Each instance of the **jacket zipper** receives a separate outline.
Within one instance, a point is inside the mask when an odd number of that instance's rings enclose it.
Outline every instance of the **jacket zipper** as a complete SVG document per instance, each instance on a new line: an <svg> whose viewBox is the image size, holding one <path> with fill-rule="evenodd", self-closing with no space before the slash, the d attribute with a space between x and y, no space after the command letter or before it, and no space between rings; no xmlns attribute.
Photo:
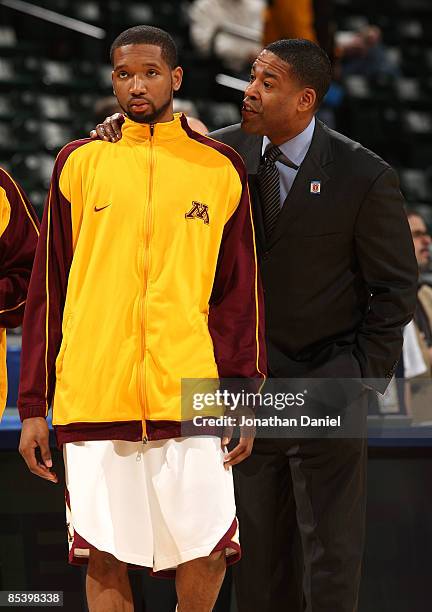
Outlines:
<svg viewBox="0 0 432 612"><path fill-rule="evenodd" d="M142 424L143 436L142 441L145 445L148 441L146 423L147 394L146 391L146 332L147 310L147 297L148 279L150 260L150 241L152 225L152 208L153 186L154 160L153 147L154 125L150 124L150 151L148 203L145 230L143 249L143 293L141 301L141 355L140 378L140 391L142 410Z"/></svg>

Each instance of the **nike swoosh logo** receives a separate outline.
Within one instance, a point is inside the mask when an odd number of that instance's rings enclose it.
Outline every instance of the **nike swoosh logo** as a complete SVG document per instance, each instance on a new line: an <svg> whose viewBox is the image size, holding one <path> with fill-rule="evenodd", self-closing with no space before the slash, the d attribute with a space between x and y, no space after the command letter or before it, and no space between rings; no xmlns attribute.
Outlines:
<svg viewBox="0 0 432 612"><path fill-rule="evenodd" d="M98 212L110 206L110 204L107 204L107 205L100 207L95 206L94 209L95 212Z"/></svg>

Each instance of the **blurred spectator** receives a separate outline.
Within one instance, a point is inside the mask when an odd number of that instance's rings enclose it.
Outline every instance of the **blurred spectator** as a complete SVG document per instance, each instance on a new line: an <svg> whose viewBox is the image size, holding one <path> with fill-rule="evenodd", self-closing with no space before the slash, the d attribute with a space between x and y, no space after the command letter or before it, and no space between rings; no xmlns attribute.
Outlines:
<svg viewBox="0 0 432 612"><path fill-rule="evenodd" d="M432 288L428 285L420 283L417 298L417 305L412 324L412 329L405 332L404 339L404 350L405 378L410 379L410 409L414 423L432 421L432 386L431 382L432 362ZM422 216L414 210L408 209L407 214L413 240L416 257L420 273L428 269L431 259L430 247L432 241L425 222ZM410 331L411 337L406 333Z"/></svg>
<svg viewBox="0 0 432 612"><path fill-rule="evenodd" d="M264 45L281 38L305 38L317 42L327 53L332 60L337 59L335 74L342 77L355 74L373 77L382 75L399 76L399 68L389 57L382 42L382 34L379 26L367 24L365 18L365 25L356 31L337 31L333 16L334 2L329 0L268 0L264 23Z"/></svg>
<svg viewBox="0 0 432 612"><path fill-rule="evenodd" d="M175 98L173 104L173 109L174 113L180 112L184 113L187 119L189 125L191 129L202 134L207 134L209 131L208 127L199 119L199 114L195 105L192 101L178 98Z"/></svg>
<svg viewBox="0 0 432 612"><path fill-rule="evenodd" d="M425 358L430 370L432 363L432 288L428 285L420 283L417 298L417 308L414 316L414 320ZM432 241L424 220L420 214L413 210L408 210L407 214L413 240L416 258L418 263L420 273L427 270L429 266L431 258L430 247Z"/></svg>
<svg viewBox="0 0 432 612"><path fill-rule="evenodd" d="M367 76L375 76L385 74L398 76L399 70L395 62L390 59L382 42L382 33L378 26L369 24L364 17L363 25L356 30L342 31L337 31L336 22L334 18L335 4L334 0L313 0L314 18L313 24L318 43L327 53L333 62L337 60L335 73L338 77L341 71L343 76L354 74L359 74Z"/></svg>
<svg viewBox="0 0 432 612"><path fill-rule="evenodd" d="M264 20L264 26L263 45L265 46L276 40L284 38L301 38L311 40L317 43L317 38L314 23L314 9L312 0L268 0Z"/></svg>
<svg viewBox="0 0 432 612"><path fill-rule="evenodd" d="M261 49L261 42L263 22L263 14L265 6L265 0L195 0L191 6L189 12L191 27L190 31L192 40L198 52L205 57L210 57L214 55L220 59L226 67L237 73L241 73L244 69L249 71L250 65ZM243 30L248 29L252 40L231 32L232 26L236 26Z"/></svg>
<svg viewBox="0 0 432 612"><path fill-rule="evenodd" d="M420 283L417 296L417 305L413 320L404 329L404 341L401 359L395 376L383 397L379 399L381 413L395 413L406 414L412 417L414 424L432 421L432 288L428 285ZM420 273L428 269L431 259L430 247L432 241L425 222L421 215L412 209L407 209L407 216L413 241L416 259Z"/></svg>
<svg viewBox="0 0 432 612"><path fill-rule="evenodd" d="M104 97L96 101L94 109L94 114L96 123L102 123L106 117L110 116L118 112L122 113L123 112L117 101L116 97L113 95Z"/></svg>
<svg viewBox="0 0 432 612"><path fill-rule="evenodd" d="M390 59L382 42L382 34L380 28L375 25L366 25L357 31L338 31L335 35L335 55L340 59L341 75L345 77L353 74L357 74L369 77L375 77L384 75L395 76L399 76L399 67Z"/></svg>
<svg viewBox="0 0 432 612"><path fill-rule="evenodd" d="M432 241L424 219L420 213L413 209L407 208L407 216L411 231L416 257L420 273L427 271L431 261L431 254L430 249Z"/></svg>
<svg viewBox="0 0 432 612"><path fill-rule="evenodd" d="M268 0L265 13L263 41L265 45L282 38L299 38L308 39L318 43L333 61L334 55L334 25L332 19L333 2L329 0L299 0L294 2L290 0ZM324 101L318 112L318 118L331 128L336 129L336 118L335 113L343 101L344 93L343 88L337 83L333 81L328 91Z"/></svg>
<svg viewBox="0 0 432 612"><path fill-rule="evenodd" d="M175 98L173 102L173 113L183 112L187 116L191 118L198 118L199 116L198 110L195 103L191 100L180 98Z"/></svg>

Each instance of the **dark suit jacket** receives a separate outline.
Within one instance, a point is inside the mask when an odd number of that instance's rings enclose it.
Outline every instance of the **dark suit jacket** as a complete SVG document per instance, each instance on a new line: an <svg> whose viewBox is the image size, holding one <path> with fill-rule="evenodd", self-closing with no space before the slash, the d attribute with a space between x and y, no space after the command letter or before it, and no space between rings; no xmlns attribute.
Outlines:
<svg viewBox="0 0 432 612"><path fill-rule="evenodd" d="M262 137L245 134L237 124L214 132L210 135L239 151L247 166L254 214L258 253L265 296L269 371L276 377L362 377L369 380L369 385L383 393L395 369L402 349L402 327L411 319L416 303L417 267L410 233L396 174L389 165L375 154L317 121L312 143L283 207L272 239L266 244L256 177L262 149ZM320 181L320 193L311 193L311 182Z"/></svg>

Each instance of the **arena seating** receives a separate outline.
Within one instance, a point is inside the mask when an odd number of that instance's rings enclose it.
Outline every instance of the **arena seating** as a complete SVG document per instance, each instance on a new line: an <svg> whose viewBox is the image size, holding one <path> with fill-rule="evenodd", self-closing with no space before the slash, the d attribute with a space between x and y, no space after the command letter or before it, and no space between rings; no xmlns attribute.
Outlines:
<svg viewBox="0 0 432 612"><path fill-rule="evenodd" d="M189 38L186 1L153 0L145 2L62 0L42 0L32 3L103 29L107 36L98 40L0 5L0 163L9 169L28 191L40 214L52 164L60 147L70 139L86 136L94 123L94 105L97 99L111 93L111 68L107 62L109 42L123 29L138 23L148 23L169 29L178 43L185 72L182 98L193 99L203 119L211 129L237 121L241 94L216 83L215 77L222 67L216 58L204 59L197 57ZM386 52L400 76L380 75L374 77L355 74L348 76L342 84L345 94L344 101L336 116L336 127L375 150L397 168L405 196L411 204L426 207L432 203L431 167L432 153L432 106L432 4L426 0L385 0L378 3L371 0L335 0L335 17L338 30L354 29L366 23L377 24L382 30Z"/></svg>
<svg viewBox="0 0 432 612"><path fill-rule="evenodd" d="M185 75L180 96L194 101L202 119L211 130L238 121L242 93L218 84L215 78L220 71L230 74L217 58L198 58L189 38L188 7L192 0L154 0L125 2L121 0L29 0L33 4L104 30L105 38L93 38L3 6L0 0L0 165L9 169L24 187L41 217L56 153L69 140L85 137L95 124L95 105L98 99L111 94L111 67L108 62L109 42L123 29L143 22L170 30L178 44ZM402 189L409 204L416 207L432 227L432 0L334 0L334 15L338 30L354 29L369 22L380 26L387 55L397 68L397 75L348 75L340 82L343 100L335 112L336 128L380 154L398 170ZM394 440L379 437L383 419L376 417L377 436L369 442L368 531L361 598L361 612L418 612L428 609L430 573L430 496L426 495L431 479L431 432L424 427L424 440L403 439L400 424L394 427ZM63 489L40 481L26 470L18 453L19 426L16 408L9 408L1 425L0 445L2 466L0 488L4 492L0 525L0 588L5 589L63 589L65 596L64 612L84 612L84 575L66 566ZM131 574L136 611L169 609L167 601L174 597L174 586L167 588L165 581L152 581L140 572ZM16 406L21 338L19 332L8 335L9 406ZM54 466L61 471L61 455L53 448ZM147 592L147 606L142 602ZM225 580L228 593L231 585Z"/></svg>

